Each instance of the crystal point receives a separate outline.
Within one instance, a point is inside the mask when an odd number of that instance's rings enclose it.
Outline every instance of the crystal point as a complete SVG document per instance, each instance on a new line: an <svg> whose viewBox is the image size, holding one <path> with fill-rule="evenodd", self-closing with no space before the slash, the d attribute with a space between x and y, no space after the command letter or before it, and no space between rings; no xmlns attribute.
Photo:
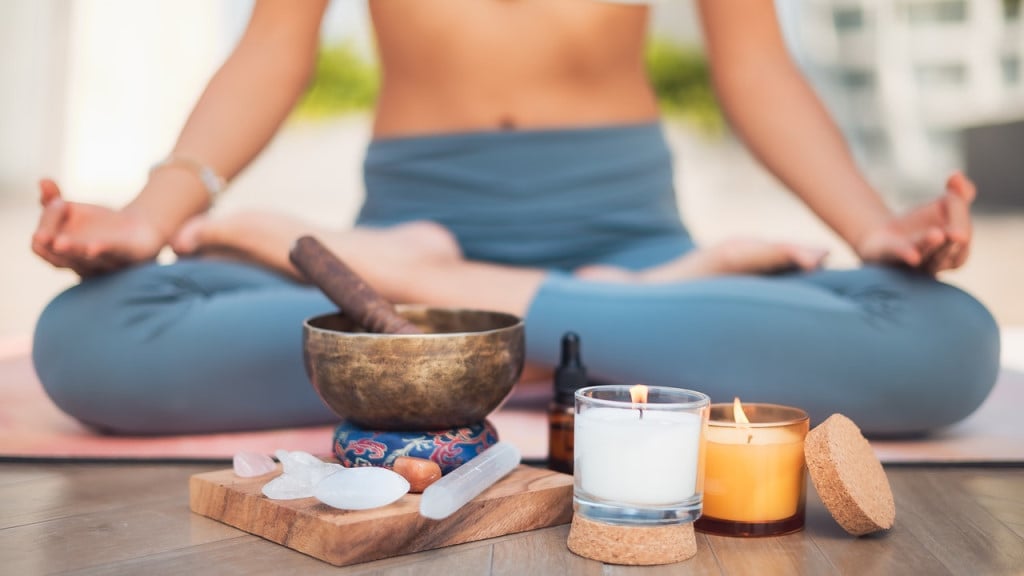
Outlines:
<svg viewBox="0 0 1024 576"><path fill-rule="evenodd" d="M282 463L283 473L263 486L262 493L270 499L288 499L305 498L313 496L314 488L325 478L344 469L340 464L324 462L315 456L306 452L278 450L274 453Z"/></svg>
<svg viewBox="0 0 1024 576"><path fill-rule="evenodd" d="M243 451L235 454L233 458L233 468L236 475L245 478L260 476L276 470L276 465L271 457L265 454L253 452L247 452Z"/></svg>

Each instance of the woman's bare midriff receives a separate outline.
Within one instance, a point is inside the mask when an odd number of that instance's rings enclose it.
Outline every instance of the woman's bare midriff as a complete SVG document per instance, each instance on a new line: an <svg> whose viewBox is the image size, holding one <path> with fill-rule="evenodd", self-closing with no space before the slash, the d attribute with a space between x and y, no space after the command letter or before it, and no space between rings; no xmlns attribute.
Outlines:
<svg viewBox="0 0 1024 576"><path fill-rule="evenodd" d="M617 5L588 0L375 0L370 3L382 69L382 83L374 127L376 138L501 129L513 130L610 125L650 121L657 117L656 101L646 77L643 54L648 15L647 7Z"/></svg>

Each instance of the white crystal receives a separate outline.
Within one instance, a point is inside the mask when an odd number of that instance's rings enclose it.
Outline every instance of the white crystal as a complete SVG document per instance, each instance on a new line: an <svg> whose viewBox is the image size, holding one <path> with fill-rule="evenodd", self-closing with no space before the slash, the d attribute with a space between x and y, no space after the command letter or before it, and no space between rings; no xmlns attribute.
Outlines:
<svg viewBox="0 0 1024 576"><path fill-rule="evenodd" d="M308 478L310 472L319 467L322 463L320 459L306 452L296 451L276 450L275 455L282 464L283 472L290 475L303 478Z"/></svg>
<svg viewBox="0 0 1024 576"><path fill-rule="evenodd" d="M245 478L260 476L276 470L276 464L270 456L260 453L243 451L235 454L233 458L233 468L236 475Z"/></svg>
<svg viewBox="0 0 1024 576"><path fill-rule="evenodd" d="M313 487L308 483L300 480L293 476L282 474L264 485L261 492L268 498L278 500L284 500L312 497Z"/></svg>
<svg viewBox="0 0 1024 576"><path fill-rule="evenodd" d="M300 451L292 451L278 450L274 453L282 463L283 471L281 475L275 478L262 487L262 493L270 499L288 499L305 498L313 496L314 487L325 478L343 469L340 464L324 462L311 454Z"/></svg>
<svg viewBox="0 0 1024 576"><path fill-rule="evenodd" d="M400 475L390 470L377 467L357 467L327 477L315 487L314 496L323 503L336 508L348 510L363 510L387 505L399 499L409 491L410 483Z"/></svg>
<svg viewBox="0 0 1024 576"><path fill-rule="evenodd" d="M452 514L476 496L509 473L519 465L522 457L517 447L507 442L498 442L425 489L420 504L420 512L422 516L436 520L444 519Z"/></svg>

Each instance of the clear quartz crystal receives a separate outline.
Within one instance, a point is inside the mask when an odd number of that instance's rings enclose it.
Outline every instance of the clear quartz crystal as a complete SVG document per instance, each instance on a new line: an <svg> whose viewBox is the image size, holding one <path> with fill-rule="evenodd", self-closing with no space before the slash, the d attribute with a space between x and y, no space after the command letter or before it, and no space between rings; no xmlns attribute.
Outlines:
<svg viewBox="0 0 1024 576"><path fill-rule="evenodd" d="M424 491L420 505L420 514L428 518L438 520L448 517L476 496L505 476L520 464L521 458L519 450L513 445L506 442L498 442L477 456L432 484Z"/></svg>
<svg viewBox="0 0 1024 576"><path fill-rule="evenodd" d="M390 504L408 493L411 484L403 477L389 469L375 467L359 467L345 470L344 473L331 475L315 486L314 495L319 501L335 508L350 510L365 510Z"/></svg>
<svg viewBox="0 0 1024 576"><path fill-rule="evenodd" d="M325 478L344 469L340 464L324 462L311 454L300 451L293 451L279 450L274 453L283 465L283 473L263 486L262 493L270 499L292 499L312 497L314 493L314 488Z"/></svg>
<svg viewBox="0 0 1024 576"><path fill-rule="evenodd" d="M261 476L276 470L276 465L273 459L268 455L260 453L243 451L235 454L233 458L233 468L236 475L245 478Z"/></svg>

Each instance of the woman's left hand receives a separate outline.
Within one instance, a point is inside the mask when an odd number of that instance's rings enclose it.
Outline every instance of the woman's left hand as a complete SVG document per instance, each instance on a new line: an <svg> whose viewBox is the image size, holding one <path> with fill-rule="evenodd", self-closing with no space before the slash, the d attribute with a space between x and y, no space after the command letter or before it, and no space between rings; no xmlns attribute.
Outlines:
<svg viewBox="0 0 1024 576"><path fill-rule="evenodd" d="M864 262L902 264L933 274L943 270L955 269L965 262L969 253L972 236L970 217L970 206L976 195L975 185L962 173L956 172L947 180L946 193L941 197L893 218L864 235L854 248Z"/></svg>

